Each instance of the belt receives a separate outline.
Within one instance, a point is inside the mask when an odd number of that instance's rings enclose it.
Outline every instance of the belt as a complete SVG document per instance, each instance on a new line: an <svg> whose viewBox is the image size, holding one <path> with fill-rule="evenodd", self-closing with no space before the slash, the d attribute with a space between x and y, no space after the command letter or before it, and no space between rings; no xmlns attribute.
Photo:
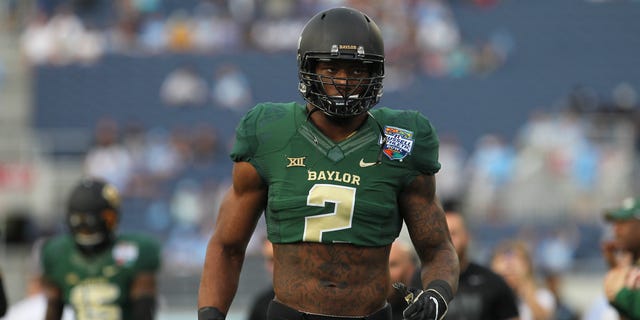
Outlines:
<svg viewBox="0 0 640 320"><path fill-rule="evenodd" d="M390 305L388 303L381 309L367 316L340 316L326 315L302 312L289 307L277 301L272 300L269 305L267 313L267 319L270 320L392 320L392 313Z"/></svg>

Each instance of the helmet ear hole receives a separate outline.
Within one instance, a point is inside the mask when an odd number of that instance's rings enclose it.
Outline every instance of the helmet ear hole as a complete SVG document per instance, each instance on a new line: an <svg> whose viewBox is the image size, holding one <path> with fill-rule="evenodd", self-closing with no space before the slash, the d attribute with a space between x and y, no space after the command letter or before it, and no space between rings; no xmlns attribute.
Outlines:
<svg viewBox="0 0 640 320"><path fill-rule="evenodd" d="M298 88L300 93L304 96L306 96L307 92L307 87L304 82L300 82Z"/></svg>

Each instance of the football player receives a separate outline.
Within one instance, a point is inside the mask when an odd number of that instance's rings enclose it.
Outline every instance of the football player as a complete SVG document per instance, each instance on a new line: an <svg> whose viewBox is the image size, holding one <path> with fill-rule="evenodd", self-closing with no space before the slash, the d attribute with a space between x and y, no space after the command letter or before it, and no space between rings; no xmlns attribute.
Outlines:
<svg viewBox="0 0 640 320"><path fill-rule="evenodd" d="M640 232L640 198L629 197L624 200L621 207L605 211L605 220L612 225L614 236L612 240L603 244L604 255L611 268L604 277L604 292L609 302L618 312L622 318L636 320L640 319Z"/></svg>
<svg viewBox="0 0 640 320"><path fill-rule="evenodd" d="M458 290L447 315L447 320L462 320L482 319L503 320L509 319L514 320L519 319L518 308L518 302L514 293L502 277L495 273L490 268L471 261L469 248L472 236L468 229L463 213L454 205L443 204L450 233L460 261L461 271Z"/></svg>
<svg viewBox="0 0 640 320"><path fill-rule="evenodd" d="M156 305L156 274L160 265L160 250L156 240L140 234L120 234L116 233L120 209L120 198L117 190L111 185L96 179L84 179L76 185L69 198L66 218L70 233L55 237L47 241L42 248L41 257L47 305L46 320L60 320L64 305L68 304L74 309L76 320L95 319L125 319L145 320L154 318Z"/></svg>
<svg viewBox="0 0 640 320"><path fill-rule="evenodd" d="M456 290L459 271L458 259L450 238L443 211L435 195L434 174L441 168L438 159L438 138L430 122L418 112L382 108L370 110L381 98L384 72L384 48L380 29L370 17L354 9L342 7L325 10L311 18L302 31L298 47L299 91L307 103L261 103L248 112L237 127L235 144L230 157L234 162L232 186L223 200L215 229L208 246L199 292L199 320L220 320L225 318L237 289L246 248L261 214L265 212L268 239L273 243L274 255L273 281L275 296L268 309L268 319L350 319L354 317L381 320L391 319L391 311L386 299L392 289L388 263L391 244L398 236L404 221L423 266L422 273L423 290L411 297L411 304L404 312L405 320L442 319Z"/></svg>

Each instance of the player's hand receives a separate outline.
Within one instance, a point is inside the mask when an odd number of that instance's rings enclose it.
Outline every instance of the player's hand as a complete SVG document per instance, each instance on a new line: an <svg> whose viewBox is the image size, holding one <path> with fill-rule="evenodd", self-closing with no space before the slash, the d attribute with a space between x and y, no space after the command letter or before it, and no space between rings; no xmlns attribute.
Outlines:
<svg viewBox="0 0 640 320"><path fill-rule="evenodd" d="M408 307L403 312L403 320L442 320L444 317L448 309L447 303L441 294L433 289L423 290L412 288L407 288L403 283L394 283L393 287L397 290L401 291L405 297L405 299L408 303Z"/></svg>
<svg viewBox="0 0 640 320"><path fill-rule="evenodd" d="M604 279L604 291L606 296L609 301L614 301L615 297L620 290L625 286L625 281L628 275L631 268L629 267L617 267L607 272Z"/></svg>
<svg viewBox="0 0 640 320"><path fill-rule="evenodd" d="M633 263L633 257L631 253L622 249L620 245L617 241L613 240L609 240L601 243L601 251L605 260L610 268L614 268L624 266L631 266Z"/></svg>
<svg viewBox="0 0 640 320"><path fill-rule="evenodd" d="M625 282L625 287L626 287L632 290L636 290L640 288L640 267L633 267L629 272L627 275L627 278Z"/></svg>

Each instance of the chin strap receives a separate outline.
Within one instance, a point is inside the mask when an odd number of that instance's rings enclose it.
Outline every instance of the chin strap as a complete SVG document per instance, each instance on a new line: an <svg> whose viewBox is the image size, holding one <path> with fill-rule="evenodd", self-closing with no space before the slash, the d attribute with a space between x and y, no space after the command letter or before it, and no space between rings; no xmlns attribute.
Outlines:
<svg viewBox="0 0 640 320"><path fill-rule="evenodd" d="M307 113L306 121L310 121L309 120L312 114L320 110L318 107L312 104L312 108L309 112L308 110Z"/></svg>

